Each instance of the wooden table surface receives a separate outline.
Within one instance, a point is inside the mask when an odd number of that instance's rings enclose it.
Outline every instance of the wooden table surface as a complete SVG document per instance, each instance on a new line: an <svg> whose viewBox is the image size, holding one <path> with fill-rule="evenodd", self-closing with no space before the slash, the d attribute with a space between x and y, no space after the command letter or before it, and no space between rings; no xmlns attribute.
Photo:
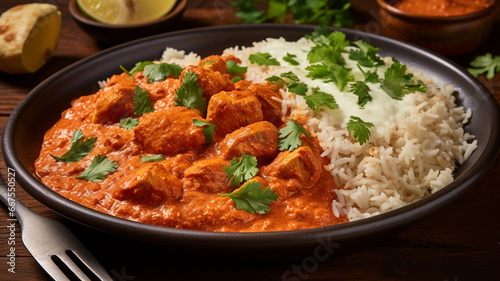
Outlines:
<svg viewBox="0 0 500 281"><path fill-rule="evenodd" d="M478 183L459 198L431 215L384 239L364 248L315 263L299 260L293 262L260 264L213 262L170 255L167 250L143 249L140 243L121 239L86 228L63 218L32 198L18 186L16 194L24 204L39 213L64 223L81 238L115 280L413 280L454 281L477 280L500 280L500 186L497 177L500 173L500 161L497 159L490 170ZM35 74L20 76L0 74L0 134L2 132L10 113L30 90L59 69L108 47L99 45L79 28L69 15L66 0L40 1L57 5L62 12L63 24L59 45L55 55L47 65ZM8 238L11 232L7 227L8 211L0 207L0 280L50 280L50 278L30 255L22 244L19 226L15 233L15 273L8 272L9 251ZM219 25L236 22L234 12L226 0L198 1L189 2L181 23L174 28L183 29L211 25ZM374 0L353 0L357 29L373 32L379 32L375 25L371 25L378 9ZM487 45L473 52L450 58L466 68L475 56L489 52L500 56L500 21L497 20L492 37ZM484 77L480 78L500 103L500 74L491 81ZM0 13L18 4L31 2L22 0L1 0ZM0 170L3 179L7 178L7 168L2 160Z"/></svg>

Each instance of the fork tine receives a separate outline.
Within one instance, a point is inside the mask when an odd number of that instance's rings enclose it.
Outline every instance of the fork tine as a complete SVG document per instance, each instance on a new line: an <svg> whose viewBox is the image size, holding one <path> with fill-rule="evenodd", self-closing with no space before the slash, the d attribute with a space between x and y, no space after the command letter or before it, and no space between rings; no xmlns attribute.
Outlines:
<svg viewBox="0 0 500 281"><path fill-rule="evenodd" d="M39 256L33 256L36 260L41 266L54 280L61 281L71 281L64 273L53 261L49 255L41 257Z"/></svg>
<svg viewBox="0 0 500 281"><path fill-rule="evenodd" d="M101 280L105 281L110 280L110 277L106 271L99 262L95 259L88 259L83 258L84 253L86 257L90 257L90 253L85 254L84 252L80 251L78 252L69 250L74 257L74 258L79 260L85 267L97 277Z"/></svg>
<svg viewBox="0 0 500 281"><path fill-rule="evenodd" d="M91 280L82 270L79 265L76 264L68 254L69 253L65 253L60 255L54 256L60 259L58 260L63 263L71 272L73 274L81 280L84 281L91 281Z"/></svg>

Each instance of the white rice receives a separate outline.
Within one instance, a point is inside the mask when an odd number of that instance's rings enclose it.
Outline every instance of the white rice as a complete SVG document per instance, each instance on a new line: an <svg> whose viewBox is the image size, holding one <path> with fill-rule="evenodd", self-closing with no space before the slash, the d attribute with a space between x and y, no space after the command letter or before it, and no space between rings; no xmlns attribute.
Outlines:
<svg viewBox="0 0 500 281"><path fill-rule="evenodd" d="M453 172L457 165L467 160L477 146L477 142L471 134L465 133L462 126L473 116L471 110L455 105L454 89L450 86L440 86L416 70L412 69L415 78L420 79L428 86L428 91L424 93L416 92L414 97L416 105L411 113L401 118L395 118L387 123L385 127L373 130L369 141L361 146L348 131L346 122L340 124L331 117L328 110L311 111L301 96L281 90L283 115L306 115L310 117L307 124L309 130L317 136L324 151L322 157L327 157L331 162L324 168L333 175L338 188L333 190L339 199L332 201L332 210L337 217L346 216L351 221L368 217L396 209L420 199L439 190L453 181ZM249 67L245 78L256 83L266 82L265 78L281 74L280 66L261 66L248 62L249 54L258 52L267 42L255 42L252 47L237 47L225 49L223 55L234 55L242 61L241 65ZM184 66L199 61L199 56L192 53L186 56L181 52L167 48L161 61L178 63Z"/></svg>

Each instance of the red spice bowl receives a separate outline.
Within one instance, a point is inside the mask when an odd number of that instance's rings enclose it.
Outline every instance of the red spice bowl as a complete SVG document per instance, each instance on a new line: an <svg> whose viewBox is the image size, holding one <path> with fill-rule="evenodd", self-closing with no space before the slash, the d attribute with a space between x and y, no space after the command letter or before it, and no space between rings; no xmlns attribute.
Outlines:
<svg viewBox="0 0 500 281"><path fill-rule="evenodd" d="M419 1L415 5L403 5L403 2L417 2L414 0L377 0L380 10L381 25L383 34L390 37L413 43L444 55L455 55L469 52L483 45L488 39L494 24L496 0L484 0L482 5L475 7L478 1L452 1L438 0L423 3ZM443 2L440 6L439 2Z"/></svg>

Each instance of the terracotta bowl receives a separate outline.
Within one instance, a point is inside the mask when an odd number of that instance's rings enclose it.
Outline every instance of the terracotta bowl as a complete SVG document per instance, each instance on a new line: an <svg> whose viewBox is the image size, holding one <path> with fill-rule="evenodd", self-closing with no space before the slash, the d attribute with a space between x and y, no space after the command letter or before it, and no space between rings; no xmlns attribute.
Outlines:
<svg viewBox="0 0 500 281"><path fill-rule="evenodd" d="M175 30L187 4L187 0L178 0L176 4L170 12L164 16L154 21L139 24L127 25L117 25L102 23L91 18L81 11L76 2L76 0L70 0L68 6L70 13L81 29L83 30L97 41L101 43L112 44L120 43L140 38Z"/></svg>
<svg viewBox="0 0 500 281"><path fill-rule="evenodd" d="M477 12L456 16L428 16L413 14L400 10L394 7L400 0L377 0L380 9L380 13L382 30L384 35L416 44L444 55L455 55L465 53L473 50L484 44L488 39L494 24L495 16L494 12L495 8L496 0L491 0L491 4L486 8Z"/></svg>

